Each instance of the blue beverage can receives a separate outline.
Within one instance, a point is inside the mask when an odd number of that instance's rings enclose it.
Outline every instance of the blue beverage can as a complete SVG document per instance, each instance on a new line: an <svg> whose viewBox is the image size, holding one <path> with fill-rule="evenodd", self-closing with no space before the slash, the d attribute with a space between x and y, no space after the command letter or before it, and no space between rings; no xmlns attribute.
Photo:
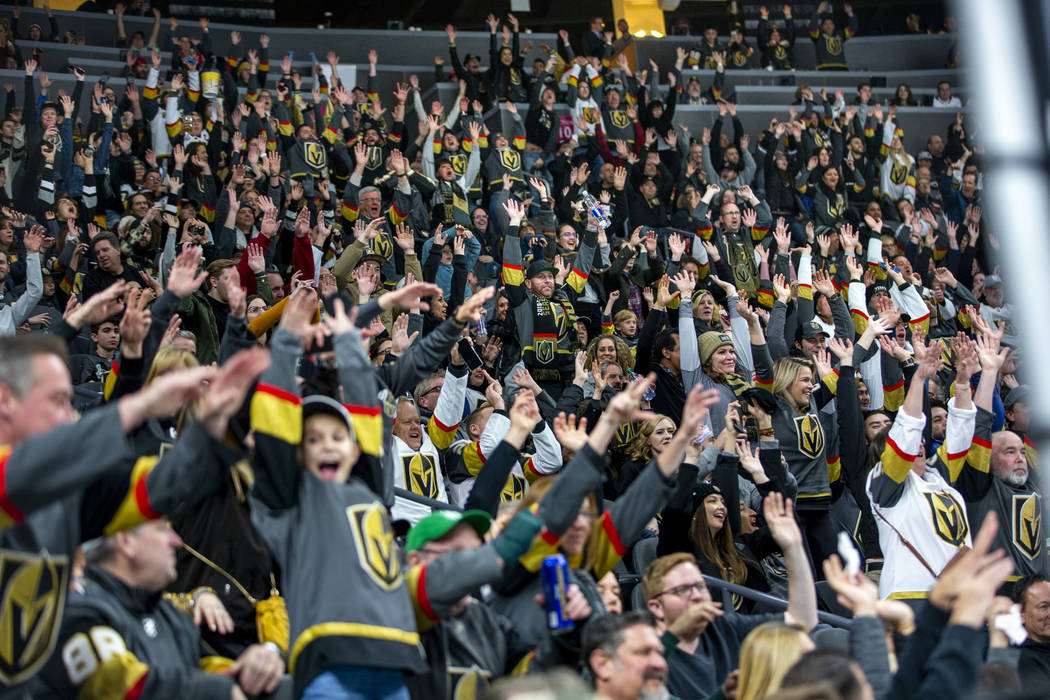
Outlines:
<svg viewBox="0 0 1050 700"><path fill-rule="evenodd" d="M545 598L545 604L548 629L570 629L574 627L573 621L567 618L564 613L567 603L567 592L569 584L569 571L567 559L562 554L555 554L544 558L541 569L541 575Z"/></svg>

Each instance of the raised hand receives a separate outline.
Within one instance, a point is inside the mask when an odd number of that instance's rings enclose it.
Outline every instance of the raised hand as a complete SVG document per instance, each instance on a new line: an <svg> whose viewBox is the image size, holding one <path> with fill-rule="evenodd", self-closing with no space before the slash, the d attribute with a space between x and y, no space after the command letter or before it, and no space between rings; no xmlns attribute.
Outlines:
<svg viewBox="0 0 1050 700"><path fill-rule="evenodd" d="M669 280L674 283L682 297L690 298L696 286L696 278L692 273L687 270L682 270Z"/></svg>
<svg viewBox="0 0 1050 700"><path fill-rule="evenodd" d="M199 288L207 278L207 272L203 270L198 271L199 264L202 256L201 248L195 247L184 249L176 258L169 272L166 289L180 299L187 297Z"/></svg>
<svg viewBox="0 0 1050 700"><path fill-rule="evenodd" d="M778 492L773 492L763 500L763 515L774 539L784 553L793 548L802 546L802 535L794 516L791 499L786 499Z"/></svg>
<svg viewBox="0 0 1050 700"><path fill-rule="evenodd" d="M574 414L566 415L563 411L555 417L552 427L556 437L561 445L574 453L579 451L587 441L588 437L587 426L587 420L584 416L579 418Z"/></svg>
<svg viewBox="0 0 1050 700"><path fill-rule="evenodd" d="M279 327L290 332L297 337L307 350L312 346L321 347L327 334L326 326L313 323L313 317L318 308L318 299L316 293L311 289L304 287L300 287L293 291L292 295L285 304Z"/></svg>
<svg viewBox="0 0 1050 700"><path fill-rule="evenodd" d="M640 409L643 394L655 383L655 374L650 373L648 376L635 378L626 388L611 399L601 418L602 421L609 420L618 426L628 422L646 420L651 418L656 414Z"/></svg>

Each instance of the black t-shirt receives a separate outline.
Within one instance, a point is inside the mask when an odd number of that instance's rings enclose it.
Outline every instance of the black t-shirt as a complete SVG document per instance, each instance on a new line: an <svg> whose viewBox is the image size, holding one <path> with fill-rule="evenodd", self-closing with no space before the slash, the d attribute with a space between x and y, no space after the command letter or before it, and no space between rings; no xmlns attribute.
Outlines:
<svg viewBox="0 0 1050 700"><path fill-rule="evenodd" d="M125 264L122 271L119 275L113 275L99 268L91 269L84 277L82 298L86 300L95 294L99 293L120 280L142 284L143 281L138 268Z"/></svg>
<svg viewBox="0 0 1050 700"><path fill-rule="evenodd" d="M105 358L93 353L87 354L75 354L70 357L68 363L73 384L77 385L95 381L102 382L112 366L113 358Z"/></svg>
<svg viewBox="0 0 1050 700"><path fill-rule="evenodd" d="M209 295L204 295L213 311L220 340L224 334L227 320L230 312L229 305L226 303L216 299Z"/></svg>
<svg viewBox="0 0 1050 700"><path fill-rule="evenodd" d="M670 694L680 698L703 698L718 690L728 674L738 667L740 648L745 637L756 627L767 622L784 620L784 614L741 615L734 613L727 613L711 622L701 636L698 647L692 655L677 648L668 656L669 675L667 685Z"/></svg>
<svg viewBox="0 0 1050 700"><path fill-rule="evenodd" d="M1017 669L1023 686L1026 690L1033 689L1050 689L1050 644L1037 642L1028 639L1021 646Z"/></svg>

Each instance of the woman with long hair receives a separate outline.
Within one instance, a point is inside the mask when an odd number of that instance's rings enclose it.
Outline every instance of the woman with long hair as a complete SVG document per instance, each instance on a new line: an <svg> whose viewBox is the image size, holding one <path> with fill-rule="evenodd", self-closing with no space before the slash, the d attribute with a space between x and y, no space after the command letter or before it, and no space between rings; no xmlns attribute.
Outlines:
<svg viewBox="0 0 1050 700"><path fill-rule="evenodd" d="M609 362L614 362L620 365L625 371L634 368L634 358L630 348L619 336L606 334L597 336L589 342L586 351L586 367L593 367L595 362L602 364ZM588 387L585 386L584 391L587 396ZM593 384L589 389L593 390Z"/></svg>
<svg viewBox="0 0 1050 700"><path fill-rule="evenodd" d="M620 470L616 492L621 495L637 477L649 462L665 450L673 438L676 432L676 425L672 419L664 415L657 414L652 418L640 424L626 450L626 455L629 460Z"/></svg>
<svg viewBox="0 0 1050 700"><path fill-rule="evenodd" d="M894 98L889 103L895 106L918 106L918 102L915 98L909 85L902 82L897 86Z"/></svg>
<svg viewBox="0 0 1050 700"><path fill-rule="evenodd" d="M782 679L786 673L802 655L816 647L807 634L797 626L775 621L762 624L749 633L741 646L739 683L736 696L737 700L760 700L779 690Z"/></svg>
<svg viewBox="0 0 1050 700"><path fill-rule="evenodd" d="M759 562L779 550L768 528L742 519L740 469L750 475L750 481L765 492L776 491L786 495L790 493L787 476L781 464L780 451L767 444L765 448L752 451L736 426L741 424L737 403L727 411L726 427L714 444L719 454L714 465L700 459L701 446L691 441L685 462L680 469L676 488L663 512L657 552L661 556L677 552L688 552L694 555L702 574L769 593L772 582ZM733 596L733 606L738 610L750 604L738 596ZM712 481L697 481L702 465L704 477L711 475ZM769 417L764 415L760 425L769 426Z"/></svg>

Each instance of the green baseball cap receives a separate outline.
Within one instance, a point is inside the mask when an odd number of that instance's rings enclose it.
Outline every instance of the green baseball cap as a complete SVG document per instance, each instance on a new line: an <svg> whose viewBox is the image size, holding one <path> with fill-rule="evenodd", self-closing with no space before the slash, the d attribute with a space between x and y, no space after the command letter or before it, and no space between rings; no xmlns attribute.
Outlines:
<svg viewBox="0 0 1050 700"><path fill-rule="evenodd" d="M417 523L409 530L406 540L406 551L411 552L417 550L427 543L442 538L455 527L460 524L469 524L482 539L489 529L491 524L491 517L486 511L474 509L462 512L453 510L439 510L424 518Z"/></svg>

